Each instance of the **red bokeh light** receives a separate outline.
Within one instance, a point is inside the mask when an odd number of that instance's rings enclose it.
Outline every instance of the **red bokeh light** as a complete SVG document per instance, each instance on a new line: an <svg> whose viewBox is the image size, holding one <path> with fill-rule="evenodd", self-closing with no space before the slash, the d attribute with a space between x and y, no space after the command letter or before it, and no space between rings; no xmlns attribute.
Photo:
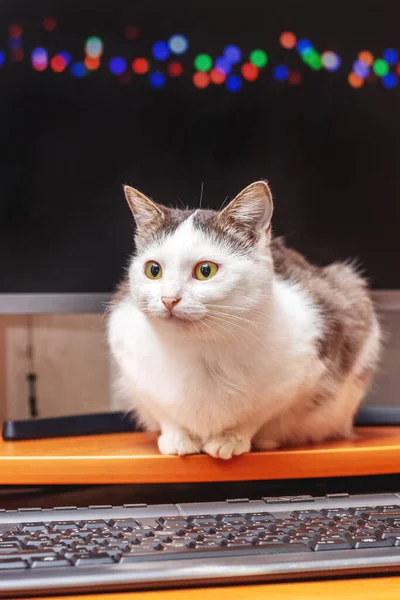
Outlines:
<svg viewBox="0 0 400 600"><path fill-rule="evenodd" d="M149 64L147 60L143 58L136 58L132 63L132 70L137 74L146 74L149 69Z"/></svg>
<svg viewBox="0 0 400 600"><path fill-rule="evenodd" d="M46 70L47 66L47 61L43 62L34 62L32 63L33 67L35 70L40 72Z"/></svg>
<svg viewBox="0 0 400 600"><path fill-rule="evenodd" d="M55 55L51 60L50 63L51 69L55 72L59 73L65 70L67 63L64 57L59 55Z"/></svg>
<svg viewBox="0 0 400 600"><path fill-rule="evenodd" d="M19 62L23 60L24 56L24 51L20 48L19 48L12 50L12 53L11 57L13 62Z"/></svg>
<svg viewBox="0 0 400 600"><path fill-rule="evenodd" d="M245 63L242 67L241 71L244 78L245 79L249 81L253 81L257 79L259 73L258 69L254 64L250 63Z"/></svg>
<svg viewBox="0 0 400 600"><path fill-rule="evenodd" d="M171 76L176 77L180 76L183 72L183 68L180 62L171 62L168 66L168 72Z"/></svg>
<svg viewBox="0 0 400 600"><path fill-rule="evenodd" d="M43 20L42 24L44 29L49 32L54 30L56 28L57 22L55 18L53 17L45 17Z"/></svg>
<svg viewBox="0 0 400 600"><path fill-rule="evenodd" d="M279 39L280 43L284 48L288 49L292 49L295 47L296 43L296 36L291 32L285 32L283 33L282 33Z"/></svg>
<svg viewBox="0 0 400 600"><path fill-rule="evenodd" d="M89 56L85 56L84 63L87 69L93 71L99 68L100 64L100 58L97 57L95 58Z"/></svg>
<svg viewBox="0 0 400 600"><path fill-rule="evenodd" d="M289 84L296 85L300 84L302 79L301 75L298 71L294 71L289 73L288 80Z"/></svg>
<svg viewBox="0 0 400 600"><path fill-rule="evenodd" d="M133 40L137 38L139 34L139 32L138 27L137 27L133 25L128 25L126 26L125 26L123 31L126 39Z"/></svg>
<svg viewBox="0 0 400 600"><path fill-rule="evenodd" d="M210 81L210 76L205 72L196 72L193 77L193 82L196 87L203 89L205 88L209 85Z"/></svg>
<svg viewBox="0 0 400 600"><path fill-rule="evenodd" d="M9 26L9 34L10 38L17 39L21 37L23 32L23 28L19 25L15 24Z"/></svg>
<svg viewBox="0 0 400 600"><path fill-rule="evenodd" d="M221 84L225 81L226 77L225 74L220 71L216 68L213 68L210 73L210 78L213 84Z"/></svg>

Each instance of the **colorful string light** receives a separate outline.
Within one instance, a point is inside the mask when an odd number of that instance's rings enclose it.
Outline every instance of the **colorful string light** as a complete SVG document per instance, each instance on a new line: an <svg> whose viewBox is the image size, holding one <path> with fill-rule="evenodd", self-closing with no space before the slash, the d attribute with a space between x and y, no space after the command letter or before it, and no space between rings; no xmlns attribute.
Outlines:
<svg viewBox="0 0 400 600"><path fill-rule="evenodd" d="M50 32L54 30L56 28L57 22L55 18L53 17L45 17L42 22L43 27L46 31Z"/></svg>
<svg viewBox="0 0 400 600"><path fill-rule="evenodd" d="M0 51L0 67L2 67L4 63L5 59L5 53L4 51Z"/></svg>
<svg viewBox="0 0 400 600"><path fill-rule="evenodd" d="M249 58L250 62L254 64L256 67L261 68L266 66L268 61L268 56L266 52L262 50L258 49L251 51Z"/></svg>
<svg viewBox="0 0 400 600"><path fill-rule="evenodd" d="M138 27L133 25L126 25L123 30L124 36L125 38L129 40L133 40L137 38L139 34L139 32Z"/></svg>
<svg viewBox="0 0 400 600"><path fill-rule="evenodd" d="M71 54L65 51L61 51L63 52L59 52L59 56L61 56L66 62L66 63L67 68L70 64L72 60L72 58Z"/></svg>
<svg viewBox="0 0 400 600"><path fill-rule="evenodd" d="M208 86L210 82L210 77L207 72L203 71L199 71L193 75L193 82L196 87L200 89L205 89L203 88L209 87Z"/></svg>
<svg viewBox="0 0 400 600"><path fill-rule="evenodd" d="M387 88L391 89L396 87L398 82L397 76L393 73L388 73L382 77L382 84Z"/></svg>
<svg viewBox="0 0 400 600"><path fill-rule="evenodd" d="M103 53L103 42L99 37L93 36L88 38L85 45L85 51L88 56L92 58L100 58Z"/></svg>
<svg viewBox="0 0 400 600"><path fill-rule="evenodd" d="M176 34L171 37L168 42L168 46L169 46L171 52L175 54L180 55L186 52L188 48L188 41L186 37L180 34Z"/></svg>
<svg viewBox="0 0 400 600"><path fill-rule="evenodd" d="M153 44L152 49L152 53L154 58L159 61L163 61L166 60L169 56L169 49L168 44L162 41L158 41Z"/></svg>
<svg viewBox="0 0 400 600"><path fill-rule="evenodd" d="M355 88L359 88L363 85L364 81L363 78L360 77L353 72L348 75L348 81L351 87Z"/></svg>
<svg viewBox="0 0 400 600"><path fill-rule="evenodd" d="M87 69L91 71L97 70L100 66L100 58L93 58L89 56L86 56L84 60L84 64Z"/></svg>
<svg viewBox="0 0 400 600"><path fill-rule="evenodd" d="M313 45L312 44L309 40L305 39L302 39L297 42L296 46L299 53L302 54L305 52L313 49Z"/></svg>
<svg viewBox="0 0 400 600"><path fill-rule="evenodd" d="M374 58L371 52L367 51L360 51L358 55L357 59L363 62L369 66L372 66L374 59Z"/></svg>
<svg viewBox="0 0 400 600"><path fill-rule="evenodd" d="M113 57L109 62L109 68L112 74L119 75L123 74L126 70L127 66L126 60L124 58L120 57Z"/></svg>
<svg viewBox="0 0 400 600"><path fill-rule="evenodd" d="M376 75L380 77L382 77L388 74L389 70L389 66L385 59L376 59L373 64L373 70Z"/></svg>
<svg viewBox="0 0 400 600"><path fill-rule="evenodd" d="M48 55L47 51L43 48L39 47L34 49L31 54L31 60L33 66L36 71L43 71L47 68L48 64Z"/></svg>
<svg viewBox="0 0 400 600"><path fill-rule="evenodd" d="M289 73L288 80L289 84L294 85L298 85L301 83L302 79L301 74L297 71L293 71Z"/></svg>
<svg viewBox="0 0 400 600"><path fill-rule="evenodd" d="M296 46L296 42L297 40L295 35L291 32L283 32L280 37L279 39L281 46L285 48L286 49L292 49Z"/></svg>
<svg viewBox="0 0 400 600"><path fill-rule="evenodd" d="M253 63L250 62L243 64L241 70L243 78L248 81L253 81L257 79L259 74L259 70L258 69Z"/></svg>
<svg viewBox="0 0 400 600"><path fill-rule="evenodd" d="M222 84L225 80L226 78L224 74L219 71L215 68L213 68L210 73L210 78L211 82L217 85Z"/></svg>
<svg viewBox="0 0 400 600"><path fill-rule="evenodd" d="M53 57L50 62L50 66L53 71L57 73L61 73L65 70L67 66L67 62L64 57L59 54Z"/></svg>
<svg viewBox="0 0 400 600"><path fill-rule="evenodd" d="M77 78L81 78L85 76L87 73L86 67L85 67L84 63L80 62L77 62L72 64L70 70L72 75Z"/></svg>
<svg viewBox="0 0 400 600"><path fill-rule="evenodd" d="M386 49L383 53L383 57L389 65L395 65L398 60L398 53L396 50L389 48L390 49Z"/></svg>
<svg viewBox="0 0 400 600"><path fill-rule="evenodd" d="M23 27L17 24L14 24L9 26L9 37L13 39L17 39L21 38L23 33Z"/></svg>
<svg viewBox="0 0 400 600"><path fill-rule="evenodd" d="M236 75L231 75L227 78L226 82L226 86L229 91L233 91L234 92L238 91L241 87L242 85L242 81L240 77Z"/></svg>
<svg viewBox="0 0 400 600"><path fill-rule="evenodd" d="M364 79L367 78L370 72L370 66L365 63L364 61L358 60L353 63L353 72L358 76Z"/></svg>
<svg viewBox="0 0 400 600"><path fill-rule="evenodd" d="M167 70L168 68L168 73L173 77L179 77L183 72L183 67L181 63L174 61L169 64Z"/></svg>
<svg viewBox="0 0 400 600"><path fill-rule="evenodd" d="M149 62L144 58L136 58L132 63L132 69L134 73L139 74L144 74L148 72L149 68Z"/></svg>
<svg viewBox="0 0 400 600"><path fill-rule="evenodd" d="M206 54L199 54L201 55L197 55L194 61L194 65L197 70L200 71L206 72L210 70L213 64L212 60L210 56Z"/></svg>
<svg viewBox="0 0 400 600"><path fill-rule="evenodd" d="M165 76L163 73L159 72L155 72L150 75L149 82L152 87L158 89L163 87L165 83Z"/></svg>
<svg viewBox="0 0 400 600"><path fill-rule="evenodd" d="M283 65L278 65L274 67L273 72L274 78L279 81L285 81L287 80L289 75L289 71L287 67Z"/></svg>
<svg viewBox="0 0 400 600"><path fill-rule="evenodd" d="M336 71L339 69L341 62L339 55L334 52L330 51L326 51L322 53L321 57L321 61L324 68L329 71Z"/></svg>
<svg viewBox="0 0 400 600"><path fill-rule="evenodd" d="M225 60L232 64L236 64L240 62L242 55L242 54L238 46L234 45L230 45L226 46L223 52L223 56Z"/></svg>
<svg viewBox="0 0 400 600"><path fill-rule="evenodd" d="M215 62L215 68L221 73L225 75L228 75L232 70L232 64L226 58L222 57L218 57Z"/></svg>

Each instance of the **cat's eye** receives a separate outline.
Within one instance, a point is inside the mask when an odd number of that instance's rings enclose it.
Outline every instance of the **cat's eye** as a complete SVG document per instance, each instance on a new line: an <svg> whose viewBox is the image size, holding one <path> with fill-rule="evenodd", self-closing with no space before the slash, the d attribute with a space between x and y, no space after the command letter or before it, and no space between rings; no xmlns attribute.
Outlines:
<svg viewBox="0 0 400 600"><path fill-rule="evenodd" d="M150 261L146 263L145 268L145 275L150 279L157 280L155 279L160 279L162 276L162 268L160 264L154 261Z"/></svg>
<svg viewBox="0 0 400 600"><path fill-rule="evenodd" d="M218 270L218 265L212 262L208 261L203 261L205 262L198 263L195 268L194 273L196 279L201 280L208 280L215 276Z"/></svg>

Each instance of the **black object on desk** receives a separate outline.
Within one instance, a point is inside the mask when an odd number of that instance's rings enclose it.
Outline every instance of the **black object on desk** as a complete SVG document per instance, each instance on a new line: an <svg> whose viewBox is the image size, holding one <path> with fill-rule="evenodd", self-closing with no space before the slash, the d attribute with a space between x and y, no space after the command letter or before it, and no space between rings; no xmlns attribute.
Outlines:
<svg viewBox="0 0 400 600"><path fill-rule="evenodd" d="M44 418L21 420L9 420L4 422L2 434L4 441L10 441L81 436L113 433L132 432L137 430L136 424L134 418L131 414L123 412L110 412L108 413L102 413L66 416L54 418Z"/></svg>

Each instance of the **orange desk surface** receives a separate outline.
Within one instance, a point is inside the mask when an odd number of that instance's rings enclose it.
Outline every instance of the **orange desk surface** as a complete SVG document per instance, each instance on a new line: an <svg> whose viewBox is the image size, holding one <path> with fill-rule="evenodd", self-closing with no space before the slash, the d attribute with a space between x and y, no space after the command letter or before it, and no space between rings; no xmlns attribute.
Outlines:
<svg viewBox="0 0 400 600"><path fill-rule="evenodd" d="M302 478L386 474L400 473L400 427L380 427L376 428L359 428L356 432L357 439L301 448L250 453L227 461L217 460L205 455L197 455L181 457L160 455L157 449L155 435L146 433L104 435L100 436L17 442L0 442L0 485L14 484L22 485L157 483L269 480L291 478Z"/></svg>
<svg viewBox="0 0 400 600"><path fill-rule="evenodd" d="M400 577L385 578L342 580L313 582L252 585L217 588L205 588L159 591L107 594L99 593L95 595L73 596L74 600L206 600L336 600L398 600L400 596ZM68 600L68 596L63 598L53 597L45 600Z"/></svg>

